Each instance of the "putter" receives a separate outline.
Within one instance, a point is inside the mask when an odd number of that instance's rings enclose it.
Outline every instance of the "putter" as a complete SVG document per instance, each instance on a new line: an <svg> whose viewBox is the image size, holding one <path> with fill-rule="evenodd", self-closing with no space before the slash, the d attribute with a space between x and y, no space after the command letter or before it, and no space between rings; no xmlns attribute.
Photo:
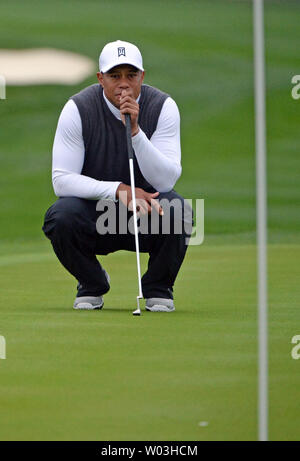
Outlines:
<svg viewBox="0 0 300 461"><path fill-rule="evenodd" d="M131 133L131 119L130 114L125 114L125 115L127 146L129 161L130 177L132 197L133 206L134 224L135 242L137 262L138 282L137 309L132 314L137 316L141 315L140 303L139 300L143 298L141 282L140 260L139 251L139 243L137 223L136 201L135 190L134 172L133 157L133 151Z"/></svg>

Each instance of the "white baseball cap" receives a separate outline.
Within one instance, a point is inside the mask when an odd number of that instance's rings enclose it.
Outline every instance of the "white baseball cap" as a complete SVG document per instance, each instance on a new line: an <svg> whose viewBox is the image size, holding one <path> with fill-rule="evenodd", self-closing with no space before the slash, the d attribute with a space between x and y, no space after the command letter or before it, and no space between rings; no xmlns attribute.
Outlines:
<svg viewBox="0 0 300 461"><path fill-rule="evenodd" d="M105 73L114 67L119 65L126 64L132 65L142 71L144 71L143 67L143 63L142 56L138 48L133 44L125 41L117 40L118 41L107 43L104 47L99 58L99 66L100 72Z"/></svg>

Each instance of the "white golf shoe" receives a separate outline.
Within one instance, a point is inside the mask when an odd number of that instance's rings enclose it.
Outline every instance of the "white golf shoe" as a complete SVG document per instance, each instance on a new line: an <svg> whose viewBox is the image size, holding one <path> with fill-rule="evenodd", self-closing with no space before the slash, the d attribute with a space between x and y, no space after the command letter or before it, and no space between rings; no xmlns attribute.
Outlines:
<svg viewBox="0 0 300 461"><path fill-rule="evenodd" d="M147 311L156 312L170 312L175 311L174 301L172 299L158 298L148 298L150 299L146 299L146 305L145 307Z"/></svg>
<svg viewBox="0 0 300 461"><path fill-rule="evenodd" d="M84 297L77 297L74 302L73 308L77 310L89 310L102 309L102 308L104 304L103 297L101 296L97 297L88 296Z"/></svg>
<svg viewBox="0 0 300 461"><path fill-rule="evenodd" d="M74 309L79 310L101 310L104 304L103 296L93 297L95 296L85 296L81 297L76 297L73 306ZM110 284L110 278L108 273L104 270L108 283Z"/></svg>

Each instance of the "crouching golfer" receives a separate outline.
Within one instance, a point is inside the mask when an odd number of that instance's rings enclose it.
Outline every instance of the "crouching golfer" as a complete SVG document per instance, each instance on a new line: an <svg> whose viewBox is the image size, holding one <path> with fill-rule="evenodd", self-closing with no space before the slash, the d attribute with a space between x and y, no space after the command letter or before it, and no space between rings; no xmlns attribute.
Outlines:
<svg viewBox="0 0 300 461"><path fill-rule="evenodd" d="M78 309L101 309L103 305L103 296L110 288L108 275L96 257L120 250L135 251L135 241L133 232L119 230L109 233L99 233L96 223L103 210L99 211L98 201L108 200L115 205L117 221L119 218L119 207L123 206L126 211L132 206L124 114L129 113L131 117L132 142L135 155L134 163L137 211L151 221L155 211L159 224L158 231L139 234L140 251L149 253L148 271L142 276L142 289L148 311L174 312L173 285L186 253L192 220L191 213L184 213L184 200L172 189L181 174L180 118L177 106L173 99L158 89L143 84L144 72L141 53L136 46L127 42L117 41L106 44L101 53L99 61L100 70L97 74L98 82L82 90L68 101L61 112L54 141L52 178L55 193L59 198L46 212L43 229L61 263L78 281L76 297L73 308ZM168 217L170 221L169 232L163 232L162 222L165 217L163 202L179 204L181 213L176 213L176 207L169 207ZM181 231L175 231L176 220L182 220ZM133 215L129 210L128 219Z"/></svg>

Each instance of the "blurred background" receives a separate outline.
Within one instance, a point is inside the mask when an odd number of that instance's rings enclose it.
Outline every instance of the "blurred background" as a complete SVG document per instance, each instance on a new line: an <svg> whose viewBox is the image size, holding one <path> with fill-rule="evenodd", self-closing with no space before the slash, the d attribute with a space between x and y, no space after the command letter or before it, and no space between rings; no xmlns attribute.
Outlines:
<svg viewBox="0 0 300 461"><path fill-rule="evenodd" d="M7 85L5 100L0 100L1 213L0 240L0 333L7 338L8 359L0 362L1 439L44 439L157 440L239 440L256 438L256 310L255 179L252 1L156 0L64 1L2 0L1 5L0 50L54 49L76 53L91 59L95 70L77 84ZM130 311L135 302L135 256L113 255L105 262L115 284L106 304L109 308L97 317L70 312L76 287L71 277L61 268L41 230L45 211L55 200L51 182L51 149L60 111L70 96L95 82L99 54L105 43L117 39L134 42L142 51L146 73L145 82L170 94L178 104L181 115L182 156L183 173L175 188L186 198L205 198L205 240L202 246L190 248L176 286L178 313L170 319L142 317L139 326L134 326ZM300 299L299 266L300 247L299 218L300 143L299 128L300 101L291 98L291 78L300 72L300 2L267 0L265 4L267 103L267 147L269 254L270 438L277 440L299 439L299 362L291 358L291 338L300 332L299 303ZM25 72L23 60L17 71L20 78ZM0 59L0 74L5 74L5 61ZM72 64L64 71L72 75ZM127 356L136 351L136 360ZM47 71L45 59L41 65Z"/></svg>

